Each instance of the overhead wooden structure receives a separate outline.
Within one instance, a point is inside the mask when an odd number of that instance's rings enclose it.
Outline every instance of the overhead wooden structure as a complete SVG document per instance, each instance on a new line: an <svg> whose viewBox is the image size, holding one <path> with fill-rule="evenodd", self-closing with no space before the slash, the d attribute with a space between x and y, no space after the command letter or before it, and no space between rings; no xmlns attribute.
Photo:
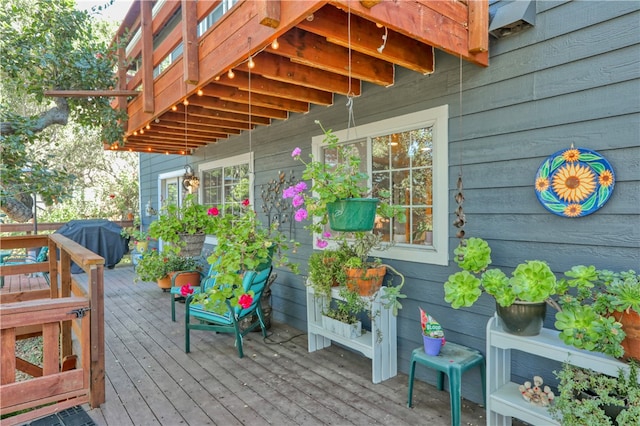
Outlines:
<svg viewBox="0 0 640 426"><path fill-rule="evenodd" d="M156 2L135 0L116 35L119 39L128 29L135 37L126 50L121 49L121 62L138 64L136 69L121 69L119 91L141 91L139 96L117 96L116 107L126 108L129 117L125 141L105 148L144 152L189 154L195 149L261 125L268 125L274 120L286 120L291 112L308 113L311 104L332 105L334 94L360 96L363 82L384 86L394 85L395 67L399 66L424 74L434 72L434 47L481 66L488 66L488 0L318 1L262 0L238 1L228 10L223 10L229 2L211 1L167 0L156 6ZM171 61L155 78L154 68Z"/></svg>

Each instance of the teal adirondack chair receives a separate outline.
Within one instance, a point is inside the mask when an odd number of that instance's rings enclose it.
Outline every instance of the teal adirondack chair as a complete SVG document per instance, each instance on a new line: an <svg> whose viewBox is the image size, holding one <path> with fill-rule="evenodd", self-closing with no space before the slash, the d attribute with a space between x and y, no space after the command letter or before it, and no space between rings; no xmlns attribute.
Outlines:
<svg viewBox="0 0 640 426"><path fill-rule="evenodd" d="M211 264L207 275L199 271L201 278L198 286L193 286L194 294L198 294L204 287L205 290L215 284L216 277L217 273L214 268L215 264ZM172 285L170 289L171 311L172 321L175 322L175 305L176 301L183 301L187 299L181 294L181 287L175 286L176 277L187 272L177 272L172 279Z"/></svg>
<svg viewBox="0 0 640 426"><path fill-rule="evenodd" d="M185 304L185 352L190 352L190 330L205 330L226 333L234 333L236 338L236 345L239 357L243 357L242 338L251 331L260 326L264 337L266 337L266 329L261 302L262 295L271 274L272 266L259 272L247 271L243 278L243 288L247 291L253 290L254 294L253 303L248 308L234 307L227 301L228 311L222 315L206 310L200 305L192 302L193 296L187 297ZM243 329L240 328L240 323L243 319L254 317L250 325ZM197 319L197 323L191 323L192 318ZM203 287L202 291L207 291Z"/></svg>
<svg viewBox="0 0 640 426"><path fill-rule="evenodd" d="M14 257L9 256L0 258L0 265L14 265L30 263L37 263L46 262L48 259L48 246L43 246L40 250L37 257L30 256ZM45 278L46 282L50 285L50 278L48 272L37 273ZM0 275L0 288L4 288L5 277Z"/></svg>

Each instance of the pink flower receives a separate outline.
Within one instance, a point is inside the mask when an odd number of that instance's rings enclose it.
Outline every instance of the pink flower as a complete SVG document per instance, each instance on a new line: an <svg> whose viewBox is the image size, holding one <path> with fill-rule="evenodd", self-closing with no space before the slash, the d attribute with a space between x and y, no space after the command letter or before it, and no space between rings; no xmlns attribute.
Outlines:
<svg viewBox="0 0 640 426"><path fill-rule="evenodd" d="M211 216L217 216L219 215L219 211L217 207L213 207L208 210L207 214Z"/></svg>
<svg viewBox="0 0 640 426"><path fill-rule="evenodd" d="M194 290L189 283L184 285L180 288L180 292L182 296L186 297L194 293Z"/></svg>
<svg viewBox="0 0 640 426"><path fill-rule="evenodd" d="M325 238L329 238L331 237L331 233L327 231L323 232L322 236Z"/></svg>
<svg viewBox="0 0 640 426"><path fill-rule="evenodd" d="M293 206L297 208L304 204L304 196L300 194L296 194L293 198L292 203Z"/></svg>
<svg viewBox="0 0 640 426"><path fill-rule="evenodd" d="M240 296L238 300L238 304L244 309L246 309L250 307L253 302L253 297L249 294L244 294Z"/></svg>
<svg viewBox="0 0 640 426"><path fill-rule="evenodd" d="M295 158L296 157L298 157L301 153L301 149L298 147L296 147L292 152L291 156Z"/></svg>
<svg viewBox="0 0 640 426"><path fill-rule="evenodd" d="M296 211L294 217L296 221L300 222L308 218L308 213L306 209L302 208Z"/></svg>
<svg viewBox="0 0 640 426"><path fill-rule="evenodd" d="M328 242L319 238L318 238L316 243L317 247L322 249L323 248L327 247L328 243Z"/></svg>
<svg viewBox="0 0 640 426"><path fill-rule="evenodd" d="M291 198L295 196L296 194L295 187L293 186L291 186L283 190L283 199Z"/></svg>
<svg viewBox="0 0 640 426"><path fill-rule="evenodd" d="M246 199L242 201L242 205L246 207L247 206L248 206L250 202L249 203L249 199Z"/></svg>
<svg viewBox="0 0 640 426"><path fill-rule="evenodd" d="M299 182L299 183L295 185L295 191L298 193L305 191L307 188L307 186L305 182Z"/></svg>

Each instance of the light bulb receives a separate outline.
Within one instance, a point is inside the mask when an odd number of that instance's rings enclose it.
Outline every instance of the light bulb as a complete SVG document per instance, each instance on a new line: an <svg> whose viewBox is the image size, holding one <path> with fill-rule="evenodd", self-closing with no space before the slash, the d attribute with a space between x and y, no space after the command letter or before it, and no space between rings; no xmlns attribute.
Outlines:
<svg viewBox="0 0 640 426"><path fill-rule="evenodd" d="M255 66L255 62L254 62L252 57L250 55L248 63L248 67L249 69L253 69Z"/></svg>
<svg viewBox="0 0 640 426"><path fill-rule="evenodd" d="M133 133L134 136L137 136L138 134L137 130L136 132L135 130Z"/></svg>
<svg viewBox="0 0 640 426"><path fill-rule="evenodd" d="M204 93L202 89L198 89L197 94L199 96L203 96Z"/></svg>
<svg viewBox="0 0 640 426"><path fill-rule="evenodd" d="M139 133L142 135L143 133L144 135L144 129L140 129Z"/></svg>
<svg viewBox="0 0 640 426"><path fill-rule="evenodd" d="M219 81L220 80L220 76L219 75L214 78L215 81Z"/></svg>
<svg viewBox="0 0 640 426"><path fill-rule="evenodd" d="M188 99L185 98L183 102L184 107L185 106L188 106L189 104L189 103Z"/></svg>
<svg viewBox="0 0 640 426"><path fill-rule="evenodd" d="M279 43L277 39L278 38L274 39L272 43L271 42L271 47L275 50L277 50L279 47Z"/></svg>
<svg viewBox="0 0 640 426"><path fill-rule="evenodd" d="M177 112L177 105L173 105L171 108L171 110L175 112L176 110Z"/></svg>
<svg viewBox="0 0 640 426"><path fill-rule="evenodd" d="M233 79L235 76L235 75L232 70L231 68L230 70L229 70L227 75L229 79Z"/></svg>
<svg viewBox="0 0 640 426"><path fill-rule="evenodd" d="M149 123L146 125L146 129L149 130L151 127Z"/></svg>

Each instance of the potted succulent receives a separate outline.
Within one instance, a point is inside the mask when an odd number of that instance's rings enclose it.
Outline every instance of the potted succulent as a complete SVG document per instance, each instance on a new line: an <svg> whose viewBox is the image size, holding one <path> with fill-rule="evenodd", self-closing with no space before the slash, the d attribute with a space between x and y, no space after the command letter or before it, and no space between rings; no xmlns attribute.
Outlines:
<svg viewBox="0 0 640 426"><path fill-rule="evenodd" d="M558 298L560 310L556 315L555 327L560 331L560 338L567 344L582 349L599 352L616 357L633 358L640 361L640 341L637 337L640 329L640 284L637 273L633 270L617 273L607 270L598 270L593 266L579 265L564 273L567 278L560 281L563 287L577 287L575 294L567 294Z"/></svg>
<svg viewBox="0 0 640 426"><path fill-rule="evenodd" d="M640 385L638 381L637 363L630 363L628 375L620 369L618 377L612 377L587 369L581 368L565 363L561 371L555 374L560 381L558 388L559 392L549 410L553 417L564 426L603 425L635 425L640 424Z"/></svg>
<svg viewBox="0 0 640 426"><path fill-rule="evenodd" d="M538 260L527 261L518 265L509 278L501 269L487 269L491 261L491 249L485 240L478 238L469 238L461 241L459 246L454 251L455 256L454 260L463 270L450 275L444 285L445 299L455 309L472 306L484 291L495 298L497 312L507 332L522 335L536 335L540 332L548 304L559 309L553 297L568 290L558 285L556 277L546 262Z"/></svg>
<svg viewBox="0 0 640 426"><path fill-rule="evenodd" d="M184 199L181 205L171 204L163 206L157 220L152 222L149 227L149 233L153 238L160 239L167 244L166 248L175 252L180 253L185 256L199 256L207 233L211 235L213 228L213 224L205 206L198 203L195 194L187 194Z"/></svg>
<svg viewBox="0 0 640 426"><path fill-rule="evenodd" d="M280 267L285 267L298 274L298 265L289 260L286 252L291 248L297 247L298 243L292 240L288 240L284 234L278 231L278 223L273 223L271 227L263 226L256 213L249 204L249 200L244 200L239 207L228 206L223 212L215 207L209 209L207 213L210 219L210 230L217 238L216 247L207 260L212 266L212 274L216 276L216 282L207 292L196 295L196 302L201 303L206 309L221 313L228 311L226 303L228 299L233 307L239 306L239 300L244 295L242 285L243 273L247 271L259 271L269 267L273 264Z"/></svg>

